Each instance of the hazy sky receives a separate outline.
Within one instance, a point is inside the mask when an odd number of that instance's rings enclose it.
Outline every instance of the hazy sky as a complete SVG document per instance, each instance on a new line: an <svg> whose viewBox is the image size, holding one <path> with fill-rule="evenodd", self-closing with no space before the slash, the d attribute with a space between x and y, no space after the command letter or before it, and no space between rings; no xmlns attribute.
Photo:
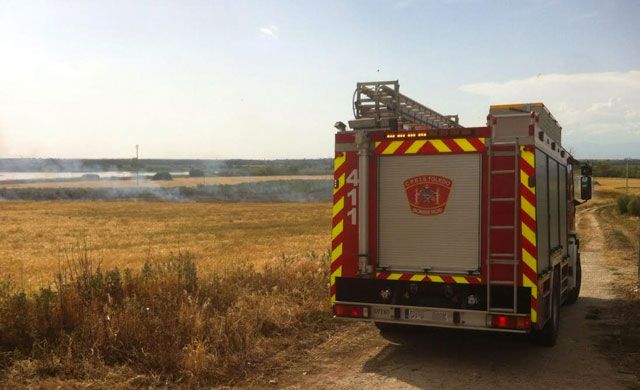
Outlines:
<svg viewBox="0 0 640 390"><path fill-rule="evenodd" d="M0 1L0 157L130 157L139 142L144 158L283 158L328 157L333 154L333 122L351 119L351 98L356 81L399 79L404 93L444 114L458 113L464 126L484 126L489 104L542 100L564 126L564 143L579 158L640 156L640 1L484 1L462 0L436 1L145 1Z"/></svg>

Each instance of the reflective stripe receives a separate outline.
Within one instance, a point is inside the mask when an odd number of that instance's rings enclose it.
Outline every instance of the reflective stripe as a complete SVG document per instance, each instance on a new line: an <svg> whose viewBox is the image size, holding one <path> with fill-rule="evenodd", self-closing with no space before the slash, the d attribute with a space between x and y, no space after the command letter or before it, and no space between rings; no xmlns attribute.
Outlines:
<svg viewBox="0 0 640 390"><path fill-rule="evenodd" d="M342 252L343 246L341 242L337 247L332 250L331 255L331 260L332 262L336 260L342 255Z"/></svg>
<svg viewBox="0 0 640 390"><path fill-rule="evenodd" d="M343 220L340 220L332 229L332 240L342 233L344 225Z"/></svg>
<svg viewBox="0 0 640 390"><path fill-rule="evenodd" d="M342 197L336 201L333 206L332 216L335 217L344 207L344 197Z"/></svg>
<svg viewBox="0 0 640 390"><path fill-rule="evenodd" d="M429 279L433 282L443 283L444 282L442 278L440 276L434 275L429 275Z"/></svg>
<svg viewBox="0 0 640 390"><path fill-rule="evenodd" d="M530 187L529 184L529 177L530 177L527 173L522 170L520 172L520 180L521 184L525 187L525 189L529 191L533 194L535 195L535 187Z"/></svg>
<svg viewBox="0 0 640 390"><path fill-rule="evenodd" d="M523 196L521 196L521 207L522 209L531 219L535 221L536 219L536 211L534 206Z"/></svg>
<svg viewBox="0 0 640 390"><path fill-rule="evenodd" d="M332 285L335 284L335 279L336 277L340 277L342 274L342 266L341 264L331 275L331 283Z"/></svg>
<svg viewBox="0 0 640 390"><path fill-rule="evenodd" d="M526 287L530 287L532 296L537 299L537 288L536 284L531 281L526 275L523 275L523 286Z"/></svg>
<svg viewBox="0 0 640 390"><path fill-rule="evenodd" d="M427 142L427 140L417 140L412 143L412 144L405 152L405 154L414 154L420 150Z"/></svg>
<svg viewBox="0 0 640 390"><path fill-rule="evenodd" d="M403 141L392 141L382 153L383 154L392 154L402 145Z"/></svg>
<svg viewBox="0 0 640 390"><path fill-rule="evenodd" d="M529 151L523 150L522 150L521 154L521 158L531 167L533 168L534 166L534 153Z"/></svg>
<svg viewBox="0 0 640 390"><path fill-rule="evenodd" d="M533 246L536 246L536 235L523 221L521 225L522 229L522 236L526 238Z"/></svg>
<svg viewBox="0 0 640 390"><path fill-rule="evenodd" d="M378 279L393 280L398 280L418 282L452 283L463 284L480 284L481 282L480 278L463 276L446 276L446 281L442 275L428 275L424 274L402 273L393 273L379 272L375 274Z"/></svg>
<svg viewBox="0 0 640 390"><path fill-rule="evenodd" d="M536 258L530 254L529 253L528 251L523 248L522 251L522 258L526 265L535 272L536 272L537 269Z"/></svg>
<svg viewBox="0 0 640 390"><path fill-rule="evenodd" d="M345 173L343 173L338 179L338 183L337 187L334 187L333 192L335 194L337 192L344 186L346 178Z"/></svg>
<svg viewBox="0 0 640 390"><path fill-rule="evenodd" d="M467 139L463 138L457 138L459 139L454 139L455 143L459 146L466 152L476 151L477 150Z"/></svg>
<svg viewBox="0 0 640 390"><path fill-rule="evenodd" d="M428 141L439 151L437 152L451 152L450 148L449 148L442 140L436 139Z"/></svg>

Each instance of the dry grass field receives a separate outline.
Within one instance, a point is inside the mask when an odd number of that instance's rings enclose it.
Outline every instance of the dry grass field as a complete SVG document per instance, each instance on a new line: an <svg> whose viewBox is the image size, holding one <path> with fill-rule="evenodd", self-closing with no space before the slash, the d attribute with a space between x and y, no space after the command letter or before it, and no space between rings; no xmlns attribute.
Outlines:
<svg viewBox="0 0 640 390"><path fill-rule="evenodd" d="M158 181L148 180L140 180L138 185L135 179L119 180L115 179L111 180L107 179L103 180L80 180L37 181L22 183L0 183L0 188L91 188L125 188L138 186L144 188L156 188L160 187L164 188L177 187L194 187L200 185L229 185L267 181L282 180L327 180L333 177L329 175L298 175L294 176L235 176L223 177L219 176L190 178L192 177L178 177L171 180L162 180Z"/></svg>
<svg viewBox="0 0 640 390"><path fill-rule="evenodd" d="M626 193L626 179L622 178L600 177L593 177L594 189L596 191L609 191L621 193ZM634 194L640 194L640 178L628 178L629 188L629 193Z"/></svg>
<svg viewBox="0 0 640 390"><path fill-rule="evenodd" d="M91 257L105 269L130 267L135 269L141 267L146 260L189 251L194 257L201 272L205 274L223 268L228 264L249 263L260 266L278 257L303 255L309 252L326 253L330 244L330 205L325 203L188 203L129 201L44 201L0 202L0 268L3 276L11 276L21 288L31 289L49 284L61 261L75 255L86 246Z"/></svg>
<svg viewBox="0 0 640 390"><path fill-rule="evenodd" d="M195 387L244 383L248 380L268 383L271 370L286 364L303 349L320 342L334 325L328 314L328 264L330 203L189 203L116 201L72 202L66 201L18 202L0 201L0 388L129 388L173 386Z"/></svg>

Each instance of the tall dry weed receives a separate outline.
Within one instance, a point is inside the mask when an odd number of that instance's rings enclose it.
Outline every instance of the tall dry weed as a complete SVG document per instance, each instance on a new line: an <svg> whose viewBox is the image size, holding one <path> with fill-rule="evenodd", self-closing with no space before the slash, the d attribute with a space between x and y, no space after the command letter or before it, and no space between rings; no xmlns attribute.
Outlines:
<svg viewBox="0 0 640 390"><path fill-rule="evenodd" d="M85 251L65 264L56 275L54 285L32 293L19 292L10 280L0 283L0 368L4 373L4 380L17 380L19 370L27 381L51 377L80 379L95 375L99 367L126 367L136 373L168 383L211 384L228 383L242 377L253 368L249 366L271 352L279 338L294 336L300 332L327 327L327 257L311 253L302 257L282 257L269 263L260 271L245 263L228 268L222 273L199 277L196 262L187 252L164 260L149 261L138 271L115 269L104 271L90 259L89 252Z"/></svg>

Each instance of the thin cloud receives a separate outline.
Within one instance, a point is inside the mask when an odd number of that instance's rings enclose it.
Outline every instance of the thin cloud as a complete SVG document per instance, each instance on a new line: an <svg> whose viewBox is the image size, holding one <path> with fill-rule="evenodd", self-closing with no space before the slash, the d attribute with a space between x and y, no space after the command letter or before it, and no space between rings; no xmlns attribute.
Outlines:
<svg viewBox="0 0 640 390"><path fill-rule="evenodd" d="M275 25L268 25L270 26L262 27L259 30L262 34L273 37L277 37L277 33L279 28Z"/></svg>
<svg viewBox="0 0 640 390"><path fill-rule="evenodd" d="M598 157L629 155L640 157L640 139L636 138L640 130L640 69L627 72L615 72L538 75L524 79L511 80L502 82L486 82L463 85L459 88L464 92L486 97L493 104L543 101L563 127L563 144L574 145L582 154ZM618 144L615 148L606 145Z"/></svg>

